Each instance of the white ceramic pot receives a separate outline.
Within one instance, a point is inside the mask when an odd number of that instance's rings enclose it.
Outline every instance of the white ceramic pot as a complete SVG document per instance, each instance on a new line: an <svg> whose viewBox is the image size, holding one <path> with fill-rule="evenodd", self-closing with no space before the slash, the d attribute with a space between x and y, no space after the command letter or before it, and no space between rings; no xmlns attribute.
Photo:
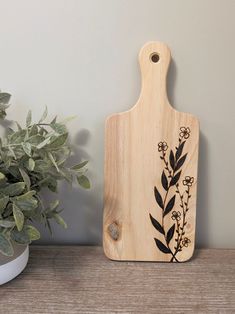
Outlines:
<svg viewBox="0 0 235 314"><path fill-rule="evenodd" d="M15 244L13 245L14 249L14 255L10 257L3 256L0 252L0 285L1 285L13 279L17 276L23 271L27 264L29 256L29 249L28 245L19 245Z"/></svg>

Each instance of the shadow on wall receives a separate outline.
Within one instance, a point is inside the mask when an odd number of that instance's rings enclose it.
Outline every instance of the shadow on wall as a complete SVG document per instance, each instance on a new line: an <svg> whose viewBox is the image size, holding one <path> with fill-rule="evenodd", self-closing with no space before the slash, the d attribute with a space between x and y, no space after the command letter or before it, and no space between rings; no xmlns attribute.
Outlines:
<svg viewBox="0 0 235 314"><path fill-rule="evenodd" d="M59 187L59 194L52 194L44 191L43 195L46 201L50 201L58 198L60 201L60 206L64 209L62 215L68 225L68 229L64 230L53 222L52 224L53 236L50 237L49 231L40 226L38 226L42 235L42 239L36 242L39 244L49 243L60 244L69 244L96 245L102 242L102 194L102 186L96 184L96 179L92 169L92 159L87 153L84 147L90 139L90 132L85 129L81 129L73 139L74 146L73 149L74 154L67 163L72 164L78 163L83 160L89 160L88 166L89 170L87 175L91 181L92 186L90 190L84 190L75 183L71 186L65 182L61 183Z"/></svg>
<svg viewBox="0 0 235 314"><path fill-rule="evenodd" d="M199 156L198 173L198 177L197 210L196 233L196 247L202 247L202 243L209 243L210 226L209 215L208 211L209 205L209 168L208 143L207 139L204 134L200 132Z"/></svg>
<svg viewBox="0 0 235 314"><path fill-rule="evenodd" d="M177 71L175 62L172 58L170 64L168 71L167 80L167 93L169 102L174 108L174 98L175 84L177 76Z"/></svg>
<svg viewBox="0 0 235 314"><path fill-rule="evenodd" d="M198 176L197 197L196 220L196 247L202 247L202 243L208 243L209 239L209 215L208 211L209 205L209 180L208 149L208 142L204 134L200 131L199 153L198 170ZM173 58L170 63L167 80L167 89L168 97L170 104L175 105L174 99L175 99L174 95L177 76L177 68Z"/></svg>

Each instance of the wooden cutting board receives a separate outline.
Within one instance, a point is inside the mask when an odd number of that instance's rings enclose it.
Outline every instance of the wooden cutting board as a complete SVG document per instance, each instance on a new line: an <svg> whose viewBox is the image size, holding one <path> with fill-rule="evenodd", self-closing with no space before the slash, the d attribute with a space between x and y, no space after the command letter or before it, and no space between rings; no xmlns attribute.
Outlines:
<svg viewBox="0 0 235 314"><path fill-rule="evenodd" d="M141 49L139 57L142 79L142 87L139 99L131 110L113 115L107 119L105 133L105 185L103 235L103 245L106 256L114 260L151 261L178 262L186 261L191 258L194 250L195 238L196 202L199 132L199 122L193 115L176 111L169 103L166 91L166 77L171 57L169 48L161 42L149 42Z"/></svg>

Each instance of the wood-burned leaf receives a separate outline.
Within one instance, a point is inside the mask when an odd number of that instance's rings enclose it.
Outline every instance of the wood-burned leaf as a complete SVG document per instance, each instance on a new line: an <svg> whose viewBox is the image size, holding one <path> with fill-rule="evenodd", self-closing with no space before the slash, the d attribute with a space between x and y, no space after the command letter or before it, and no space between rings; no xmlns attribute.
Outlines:
<svg viewBox="0 0 235 314"><path fill-rule="evenodd" d="M152 224L155 228L155 229L164 235L165 235L164 229L163 228L159 222L154 218L153 218L151 214L149 214Z"/></svg>
<svg viewBox="0 0 235 314"><path fill-rule="evenodd" d="M167 205L164 211L163 216L165 216L173 209L175 202L175 194L170 200Z"/></svg>
<svg viewBox="0 0 235 314"><path fill-rule="evenodd" d="M184 147L186 141L183 141L179 146L177 149L176 154L176 161L180 158Z"/></svg>
<svg viewBox="0 0 235 314"><path fill-rule="evenodd" d="M184 156L179 159L176 165L175 170L176 171L180 169L184 163L186 159L187 155L187 152Z"/></svg>
<svg viewBox="0 0 235 314"><path fill-rule="evenodd" d="M160 251L166 254L171 253L170 249L165 246L161 241L155 238L154 239L157 246Z"/></svg>
<svg viewBox="0 0 235 314"><path fill-rule="evenodd" d="M163 170L161 178L161 182L163 187L167 192L168 189L168 181L166 176L164 170Z"/></svg>
<svg viewBox="0 0 235 314"><path fill-rule="evenodd" d="M13 214L15 221L18 231L21 231L23 227L24 223L24 215L20 209L14 204L13 205Z"/></svg>
<svg viewBox="0 0 235 314"><path fill-rule="evenodd" d="M170 164L172 169L174 170L175 164L175 160L173 151L171 149L169 158Z"/></svg>
<svg viewBox="0 0 235 314"><path fill-rule="evenodd" d="M179 180L181 173L181 171L180 171L171 179L170 186L171 186L175 185Z"/></svg>
<svg viewBox="0 0 235 314"><path fill-rule="evenodd" d="M9 256L13 256L14 253L13 248L11 242L4 234L0 233L0 253L2 253L4 255Z"/></svg>
<svg viewBox="0 0 235 314"><path fill-rule="evenodd" d="M175 230L175 224L173 224L168 231L167 234L166 239L168 245L173 237Z"/></svg>
<svg viewBox="0 0 235 314"><path fill-rule="evenodd" d="M159 192L155 186L154 188L154 192L156 201L160 207L160 208L164 209L163 201L161 196Z"/></svg>

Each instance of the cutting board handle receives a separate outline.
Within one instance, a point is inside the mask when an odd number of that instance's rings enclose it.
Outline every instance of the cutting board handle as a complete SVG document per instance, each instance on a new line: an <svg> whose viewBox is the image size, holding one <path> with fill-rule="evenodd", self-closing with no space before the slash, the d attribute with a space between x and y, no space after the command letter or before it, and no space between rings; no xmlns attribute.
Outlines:
<svg viewBox="0 0 235 314"><path fill-rule="evenodd" d="M162 97L167 98L166 87L166 80L168 69L170 62L171 58L171 54L170 50L167 45L161 42L149 42L144 45L140 51L139 56L139 60L141 71L142 78L142 82L141 97L152 96L152 89L157 90L157 94L162 100Z"/></svg>

